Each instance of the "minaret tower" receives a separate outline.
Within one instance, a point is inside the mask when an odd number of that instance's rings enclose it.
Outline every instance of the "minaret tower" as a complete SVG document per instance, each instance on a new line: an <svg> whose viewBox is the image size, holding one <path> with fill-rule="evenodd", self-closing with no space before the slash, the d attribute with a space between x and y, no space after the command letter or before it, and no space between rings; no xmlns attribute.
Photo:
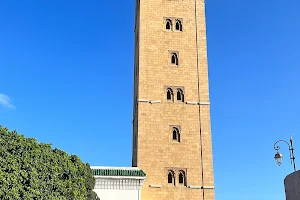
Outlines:
<svg viewBox="0 0 300 200"><path fill-rule="evenodd" d="M133 136L133 153L132 166L141 168L147 175L146 181L142 189L141 200L214 200L214 186L211 131L210 122L210 109L208 77L206 37L205 8L204 0L153 0L149 1L143 0L136 0L135 34L134 87Z"/></svg>

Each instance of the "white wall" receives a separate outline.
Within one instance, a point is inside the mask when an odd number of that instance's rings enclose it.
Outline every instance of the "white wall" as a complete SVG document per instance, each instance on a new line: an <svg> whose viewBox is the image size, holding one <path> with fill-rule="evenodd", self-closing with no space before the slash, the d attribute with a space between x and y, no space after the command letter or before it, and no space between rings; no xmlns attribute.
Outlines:
<svg viewBox="0 0 300 200"><path fill-rule="evenodd" d="M94 190L97 194L100 199L101 200L140 200L140 191L143 184L145 180L145 177L132 177L128 176L124 177L112 176L95 176L95 180L96 182Z"/></svg>
<svg viewBox="0 0 300 200"><path fill-rule="evenodd" d="M300 171L297 171L287 176L284 181L286 197L286 200L300 200Z"/></svg>
<svg viewBox="0 0 300 200"><path fill-rule="evenodd" d="M127 190L109 189L94 189L94 190L97 194L100 199L101 200L140 200L140 191L138 190Z"/></svg>

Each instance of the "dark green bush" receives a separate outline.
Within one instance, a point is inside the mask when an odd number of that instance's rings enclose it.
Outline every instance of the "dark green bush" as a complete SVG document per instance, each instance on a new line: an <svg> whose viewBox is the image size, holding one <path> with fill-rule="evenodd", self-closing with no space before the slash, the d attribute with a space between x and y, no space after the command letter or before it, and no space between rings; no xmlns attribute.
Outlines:
<svg viewBox="0 0 300 200"><path fill-rule="evenodd" d="M38 143L34 138L26 138L15 131L10 131L6 128L0 127L0 199L3 200L84 200L92 200L96 199L96 195L92 190L95 184L95 180L89 165L82 162L79 157L72 155L70 156L66 153L58 149L52 149L51 144Z"/></svg>

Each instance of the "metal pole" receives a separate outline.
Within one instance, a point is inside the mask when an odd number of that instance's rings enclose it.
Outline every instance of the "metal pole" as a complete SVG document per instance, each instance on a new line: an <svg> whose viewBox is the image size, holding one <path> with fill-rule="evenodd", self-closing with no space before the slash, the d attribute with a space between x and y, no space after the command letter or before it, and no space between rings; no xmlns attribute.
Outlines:
<svg viewBox="0 0 300 200"><path fill-rule="evenodd" d="M295 173L296 171L296 166L295 162L294 151L292 137L290 137L290 144L291 158L290 156L291 160L291 161L293 165Z"/></svg>

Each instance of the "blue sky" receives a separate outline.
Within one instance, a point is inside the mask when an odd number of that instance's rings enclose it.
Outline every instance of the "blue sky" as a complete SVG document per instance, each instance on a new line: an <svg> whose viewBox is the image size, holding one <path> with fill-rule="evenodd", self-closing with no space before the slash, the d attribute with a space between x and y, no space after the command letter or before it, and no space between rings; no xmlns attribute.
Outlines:
<svg viewBox="0 0 300 200"><path fill-rule="evenodd" d="M0 76L0 124L16 130L28 137L36 137L40 142L52 143L56 147L80 156L82 160L92 165L131 166L131 134L133 86L133 51L134 1L101 1L91 0L87 1L69 0L62 1L14 0L0 2ZM276 140L283 139L288 140L291 133L294 137L296 159L300 154L300 128L299 124L300 102L299 86L300 64L299 57L300 41L299 12L300 2L295 0L284 1L276 0L234 0L230 1L206 0L210 89L216 196L216 200L242 200L265 199L284 200L283 178L293 170L288 160L288 146L282 143L282 154L286 157L280 169L273 159L274 154L273 145Z"/></svg>

